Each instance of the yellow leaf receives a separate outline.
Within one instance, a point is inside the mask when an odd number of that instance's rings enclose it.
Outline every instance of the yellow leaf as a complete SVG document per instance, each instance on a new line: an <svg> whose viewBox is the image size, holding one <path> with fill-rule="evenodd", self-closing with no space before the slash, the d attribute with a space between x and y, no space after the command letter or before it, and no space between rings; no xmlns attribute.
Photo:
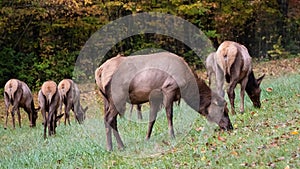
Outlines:
<svg viewBox="0 0 300 169"><path fill-rule="evenodd" d="M292 135L298 135L300 133L297 131L293 131L289 133Z"/></svg>
<svg viewBox="0 0 300 169"><path fill-rule="evenodd" d="M234 129L237 129L238 125L236 124L233 125Z"/></svg>

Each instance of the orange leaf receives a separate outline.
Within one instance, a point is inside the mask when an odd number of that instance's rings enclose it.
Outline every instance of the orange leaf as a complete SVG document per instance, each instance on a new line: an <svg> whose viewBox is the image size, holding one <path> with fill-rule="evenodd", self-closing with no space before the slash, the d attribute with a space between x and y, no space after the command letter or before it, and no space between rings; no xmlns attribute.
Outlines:
<svg viewBox="0 0 300 169"><path fill-rule="evenodd" d="M273 89L270 87L269 87L265 90L268 92L272 92Z"/></svg>
<svg viewBox="0 0 300 169"><path fill-rule="evenodd" d="M226 139L220 136L218 136L218 140L222 141L223 142L227 141L226 140Z"/></svg>
<svg viewBox="0 0 300 169"><path fill-rule="evenodd" d="M232 151L231 154L235 156L238 156L238 153L236 151Z"/></svg>
<svg viewBox="0 0 300 169"><path fill-rule="evenodd" d="M300 133L297 131L293 131L289 133L292 135L298 135Z"/></svg>

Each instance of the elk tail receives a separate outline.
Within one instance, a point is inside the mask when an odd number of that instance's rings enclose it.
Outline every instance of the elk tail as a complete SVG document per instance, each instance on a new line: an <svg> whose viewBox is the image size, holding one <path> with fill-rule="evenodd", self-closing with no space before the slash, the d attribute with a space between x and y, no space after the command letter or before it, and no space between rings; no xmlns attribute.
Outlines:
<svg viewBox="0 0 300 169"><path fill-rule="evenodd" d="M233 44L232 44L228 46L226 55L224 57L226 68L226 75L227 73L230 77L231 72L230 70L235 61L236 57L237 57L238 51L237 47Z"/></svg>
<svg viewBox="0 0 300 169"><path fill-rule="evenodd" d="M5 91L8 95L10 100L14 100L14 95L16 92L18 88L19 83L18 82L16 79L12 79L8 81L5 86Z"/></svg>

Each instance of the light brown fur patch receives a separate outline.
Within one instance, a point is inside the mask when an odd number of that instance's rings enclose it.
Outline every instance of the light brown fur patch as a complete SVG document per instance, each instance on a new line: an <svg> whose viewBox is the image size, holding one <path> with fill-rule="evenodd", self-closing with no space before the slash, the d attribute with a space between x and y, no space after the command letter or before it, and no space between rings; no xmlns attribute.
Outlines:
<svg viewBox="0 0 300 169"><path fill-rule="evenodd" d="M238 43L229 41L224 41L218 48L216 53L217 57L216 61L219 66L223 69L224 74L226 74L230 75L230 69L234 62L237 56L238 52L238 50L236 44Z"/></svg>
<svg viewBox="0 0 300 169"><path fill-rule="evenodd" d="M105 92L105 87L109 82L110 81L112 76L118 68L118 67L121 63L126 57L123 57L123 55L118 55L115 57L110 59L103 63L100 67L96 69L95 73L95 77L96 83L100 89L101 90Z"/></svg>
<svg viewBox="0 0 300 169"><path fill-rule="evenodd" d="M62 96L66 96L67 93L70 89L71 85L70 81L67 79L63 79L58 85L58 89Z"/></svg>
<svg viewBox="0 0 300 169"><path fill-rule="evenodd" d="M10 99L14 99L14 93L17 91L19 82L17 79L11 79L6 83L4 88L6 93L8 94Z"/></svg>
<svg viewBox="0 0 300 169"><path fill-rule="evenodd" d="M48 81L44 82L41 88L41 90L43 94L46 98L49 103L51 103L51 100L55 93L56 93L57 89L57 84L53 81Z"/></svg>

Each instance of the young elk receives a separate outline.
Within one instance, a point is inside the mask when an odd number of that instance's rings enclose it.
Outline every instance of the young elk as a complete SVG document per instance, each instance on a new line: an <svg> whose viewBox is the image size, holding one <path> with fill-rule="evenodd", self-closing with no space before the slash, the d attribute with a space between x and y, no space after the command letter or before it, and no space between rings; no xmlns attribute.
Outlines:
<svg viewBox="0 0 300 169"><path fill-rule="evenodd" d="M76 83L75 83L70 79L63 79L60 83L59 82L58 89L60 97L60 104L59 109L61 113L62 111L62 106L64 103L65 107L65 126L66 124L66 120L68 120L68 124L70 125L69 113L72 108L73 113L74 111L75 118L80 124L83 123L83 122L85 118L85 114L88 108L89 107L87 107L83 109L81 104L80 103L80 91Z"/></svg>
<svg viewBox="0 0 300 169"><path fill-rule="evenodd" d="M12 107L13 105L11 113L12 117L13 128L15 128L15 121L14 114L16 110L17 112L19 125L21 128L21 117L19 107L23 108L28 115L30 123L30 127L32 127L36 126L36 120L38 116L37 113L39 109L35 109L34 107L34 103L33 98L31 91L27 85L23 82L19 80L15 79L11 79L5 84L4 91L5 110L6 112L6 121L4 127L5 130L7 128L7 124L9 112L9 107L11 103Z"/></svg>
<svg viewBox="0 0 300 169"><path fill-rule="evenodd" d="M255 77L252 68L252 59L248 52L246 47L238 43L230 41L224 41L218 48L216 53L210 54L206 61L207 70L209 76L215 75L216 85L217 90L220 95L224 97L225 94L223 88L225 80L229 85L227 92L230 101L232 114L235 114L234 104L235 94L234 89L239 82L241 86L240 98L241 96L240 108L240 112L243 113L244 111L244 96L245 90L253 103L254 107L260 108L261 104L260 99L260 94L261 92L260 85L265 75L263 75L257 79ZM208 78L212 79L211 77Z"/></svg>
<svg viewBox="0 0 300 169"><path fill-rule="evenodd" d="M64 115L62 114L58 116L57 115L57 111L59 104L60 99L56 83L53 81L47 81L43 83L43 84L40 91L39 90L38 96L39 106L41 107L41 111L43 116L44 134L44 138L46 139L46 134L47 128L48 126L48 130L49 136L56 134L56 130L55 132L56 126L56 122ZM48 115L47 113L48 111Z"/></svg>

